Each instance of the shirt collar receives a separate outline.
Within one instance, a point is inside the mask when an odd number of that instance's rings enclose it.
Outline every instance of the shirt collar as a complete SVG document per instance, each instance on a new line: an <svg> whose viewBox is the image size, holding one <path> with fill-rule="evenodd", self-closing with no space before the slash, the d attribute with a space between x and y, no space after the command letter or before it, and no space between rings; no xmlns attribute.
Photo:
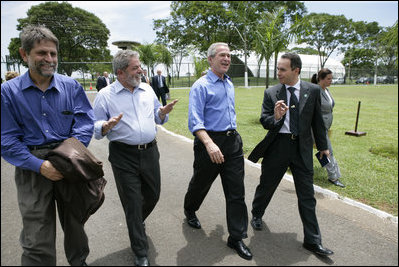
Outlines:
<svg viewBox="0 0 399 267"><path fill-rule="evenodd" d="M116 80L113 84L115 92L115 93L119 93L120 92L124 89L130 92L130 90L126 88L120 83L118 79L116 79ZM140 85L136 87L134 87L134 90L138 89L143 90L144 90L144 89L140 87Z"/></svg>
<svg viewBox="0 0 399 267"><path fill-rule="evenodd" d="M34 83L31 78L29 74L29 70L28 70L21 76L22 84L22 90L25 90L32 87L38 88ZM59 86L59 82L57 78L57 75L59 75L55 73L52 78L52 79L48 88L49 89L55 88L57 91L61 91L57 88L61 88Z"/></svg>
<svg viewBox="0 0 399 267"><path fill-rule="evenodd" d="M297 90L300 90L300 82L301 82L299 78L298 77L298 82L293 86L285 84L284 84L286 89L288 90L289 87L293 87Z"/></svg>
<svg viewBox="0 0 399 267"><path fill-rule="evenodd" d="M212 70L208 70L207 74L206 74L213 83L215 83L219 80L223 80L220 77L215 74ZM227 80L231 80L231 78L226 74L224 74L224 80L229 79Z"/></svg>

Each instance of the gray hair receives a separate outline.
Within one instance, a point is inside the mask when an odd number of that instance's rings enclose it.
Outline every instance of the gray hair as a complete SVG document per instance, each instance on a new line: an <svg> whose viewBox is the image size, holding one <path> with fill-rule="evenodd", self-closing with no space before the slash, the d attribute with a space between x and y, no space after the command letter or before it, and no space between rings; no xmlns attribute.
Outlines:
<svg viewBox="0 0 399 267"><path fill-rule="evenodd" d="M113 70L116 75L117 73L118 70L123 70L123 71L128 67L131 58L135 58L139 59L139 54L137 51L127 50L120 50L122 51L118 51L114 57L113 60L112 65L113 63Z"/></svg>
<svg viewBox="0 0 399 267"><path fill-rule="evenodd" d="M59 41L55 35L47 28L43 26L28 25L21 30L20 36L22 49L24 49L28 55L36 43L41 41L44 40L50 41L55 43L57 51L58 53L59 49Z"/></svg>
<svg viewBox="0 0 399 267"><path fill-rule="evenodd" d="M216 43L211 44L211 45L208 49L207 53L207 57L214 57L216 54L216 48L219 46L223 46L228 47L228 43L218 42Z"/></svg>

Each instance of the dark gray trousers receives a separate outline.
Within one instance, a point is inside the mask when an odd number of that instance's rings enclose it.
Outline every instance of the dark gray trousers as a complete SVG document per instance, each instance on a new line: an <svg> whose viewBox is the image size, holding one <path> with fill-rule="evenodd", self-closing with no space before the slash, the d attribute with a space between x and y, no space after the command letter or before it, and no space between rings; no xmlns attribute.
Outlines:
<svg viewBox="0 0 399 267"><path fill-rule="evenodd" d="M278 135L275 139L266 152L262 161L260 182L256 189L252 205L252 216L260 218L263 216L282 178L289 167L292 173L298 202L299 213L303 224L304 236L304 242L311 244L321 244L321 235L316 215L316 200L314 196L313 179L313 170L308 170L305 166L299 150L299 141L290 139L289 135Z"/></svg>
<svg viewBox="0 0 399 267"><path fill-rule="evenodd" d="M222 184L226 201L226 211L228 231L231 237L236 240L240 240L247 237L248 215L245 199L244 174L244 161L241 136L239 134L232 136L225 136L208 134L218 146L224 155L225 162L221 164L212 163L205 147L199 139L195 137L194 144L194 162L193 166L194 170L184 201L184 209L191 211L197 211L205 198L217 176L220 174Z"/></svg>
<svg viewBox="0 0 399 267"><path fill-rule="evenodd" d="M23 229L20 236L20 243L23 249L23 253L21 259L21 265L26 266L56 266L56 203L57 205L59 219L64 232L64 247L66 256L69 263L74 266L80 266L89 254L88 238L84 230L84 225L79 222L63 204L61 200L55 198L56 190L64 185L64 180L54 182L35 172L18 168L15 169L15 178L17 190L19 207L22 217ZM41 149L30 152L39 158L43 158L50 149Z"/></svg>
<svg viewBox="0 0 399 267"><path fill-rule="evenodd" d="M143 223L153 210L160 197L160 179L159 152L156 144L151 147L144 150L139 150L128 145L118 142L109 142L109 160L111 163L118 192L125 214L131 245L133 251L137 257L147 256L148 247L148 243Z"/></svg>

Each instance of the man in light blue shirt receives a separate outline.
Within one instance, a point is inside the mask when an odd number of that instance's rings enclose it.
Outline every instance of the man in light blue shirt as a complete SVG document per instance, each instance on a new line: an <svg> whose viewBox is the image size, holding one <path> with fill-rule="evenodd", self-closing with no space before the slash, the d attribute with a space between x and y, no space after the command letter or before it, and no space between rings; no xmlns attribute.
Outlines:
<svg viewBox="0 0 399 267"><path fill-rule="evenodd" d="M189 102L188 127L195 137L194 144L194 171L184 201L184 212L188 223L191 227L199 229L201 225L195 213L200 207L216 177L220 174L226 200L226 210L229 235L227 245L236 250L239 256L248 260L252 259L252 253L242 240L247 237L248 218L247 209L244 198L245 194L244 181L244 161L241 136L237 133L234 93L234 87L230 79L226 74L230 66L231 60L229 46L224 43L213 43L208 50L208 59L211 69L194 83L190 91Z"/></svg>
<svg viewBox="0 0 399 267"><path fill-rule="evenodd" d="M132 249L135 255L135 266L148 266L148 243L146 235L144 222L154 208L160 196L160 177L159 154L156 142L156 124L162 124L167 122L169 114L178 100L175 100L162 107L150 85L141 82L142 71L138 53L130 50L118 51L113 60L113 69L117 76L117 81L99 91L94 102L94 112L96 119L94 127L94 135L97 140L106 136L110 140L109 147L109 156L115 179L119 196L124 210Z"/></svg>

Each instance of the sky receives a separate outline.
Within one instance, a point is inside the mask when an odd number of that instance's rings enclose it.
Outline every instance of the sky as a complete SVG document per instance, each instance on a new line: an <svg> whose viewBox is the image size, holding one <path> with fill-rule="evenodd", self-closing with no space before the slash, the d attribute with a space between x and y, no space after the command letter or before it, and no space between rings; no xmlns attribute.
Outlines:
<svg viewBox="0 0 399 267"><path fill-rule="evenodd" d="M150 43L154 42L156 35L153 29L153 19L160 19L169 17L171 1L67 1L74 7L79 7L99 17L110 31L110 37L108 41L108 46L113 56L118 50L117 46L111 44L115 41L126 40L135 41L141 43ZM398 19L398 1L304 1L306 7L309 13L326 13L334 15L344 15L347 19L351 19L355 21L378 22L380 26L392 26ZM19 33L16 28L18 18L27 18L27 12L32 5L37 5L46 1L1 1L1 60L5 61L5 55L9 55L8 48L11 38L18 37ZM1 76L4 77L3 64L2 65Z"/></svg>

